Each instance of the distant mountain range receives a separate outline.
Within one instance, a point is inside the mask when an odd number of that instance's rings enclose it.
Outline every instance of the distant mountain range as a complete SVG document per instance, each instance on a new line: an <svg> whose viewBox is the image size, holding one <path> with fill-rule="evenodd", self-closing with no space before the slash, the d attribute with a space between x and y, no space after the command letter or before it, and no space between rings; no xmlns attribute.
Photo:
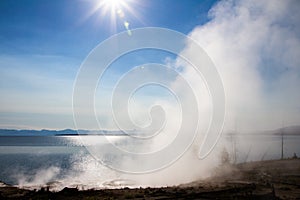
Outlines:
<svg viewBox="0 0 300 200"><path fill-rule="evenodd" d="M244 133L242 134L251 135L284 135L299 135L300 137L300 125L295 125L297 126L290 126L277 129L261 131L255 132L250 132ZM238 131L232 131L227 133L224 135L232 136L230 135L234 135L240 132Z"/></svg>
<svg viewBox="0 0 300 200"><path fill-rule="evenodd" d="M70 129L58 130L45 130L47 129L39 130L24 130L4 129L0 129L0 136L74 136L78 135L78 134L77 130ZM290 127L285 127L278 129L265 131L258 133L254 133L252 134L277 135L282 135L280 134L289 135L300 135L300 126L288 126ZM121 131L103 130L98 131L94 130L79 130L81 136L82 135L107 135L111 136L116 135L118 136L127 135ZM137 134L137 132L135 131L131 131L131 133Z"/></svg>
<svg viewBox="0 0 300 200"><path fill-rule="evenodd" d="M5 129L0 129L0 136L74 136L78 135L78 134L77 130L70 129L58 130L45 130L47 129L39 130L23 130ZM114 131L102 130L100 131L80 130L80 135L123 135L125 134L121 131Z"/></svg>
<svg viewBox="0 0 300 200"><path fill-rule="evenodd" d="M297 126L293 126L285 127L275 130L274 129L274 134L279 135L283 134L286 135L300 135L300 127L299 125Z"/></svg>

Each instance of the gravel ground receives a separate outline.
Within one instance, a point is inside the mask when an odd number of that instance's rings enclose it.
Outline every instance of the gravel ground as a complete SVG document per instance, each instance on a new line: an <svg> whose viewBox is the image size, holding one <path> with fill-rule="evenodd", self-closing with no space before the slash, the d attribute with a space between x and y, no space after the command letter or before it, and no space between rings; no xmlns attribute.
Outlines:
<svg viewBox="0 0 300 200"><path fill-rule="evenodd" d="M116 189L88 190L81 191L75 188L65 188L58 192L47 191L47 187L32 191L6 185L2 183L0 185L0 199L89 199L300 199L300 159L287 159L285 160L276 160L246 163L235 165L224 165L216 169L215 175L209 179L196 181L191 183L172 187L150 188L138 188L132 189L128 188Z"/></svg>

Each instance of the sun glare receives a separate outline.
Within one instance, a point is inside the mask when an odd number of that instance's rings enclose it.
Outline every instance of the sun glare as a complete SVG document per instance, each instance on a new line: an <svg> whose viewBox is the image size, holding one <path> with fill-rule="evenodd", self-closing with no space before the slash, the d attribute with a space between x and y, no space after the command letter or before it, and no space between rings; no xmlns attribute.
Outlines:
<svg viewBox="0 0 300 200"><path fill-rule="evenodd" d="M105 19L108 14L110 14L110 23L113 29L116 30L116 25L117 20L120 20L122 22L123 26L127 31L129 35L131 35L130 26L129 28L130 24L128 21L128 16L125 15L125 12L129 12L135 16L136 16L131 7L129 4L132 3L133 0L99 0L93 12L100 11L103 20L104 19Z"/></svg>
<svg viewBox="0 0 300 200"><path fill-rule="evenodd" d="M112 16L112 14L117 15L122 18L124 17L124 13L123 10L125 9L129 9L130 11L130 8L128 4L128 1L124 0L100 0L96 6L96 10L100 10L102 14L102 15L106 15L108 11L109 12L110 12Z"/></svg>
<svg viewBox="0 0 300 200"><path fill-rule="evenodd" d="M119 9L119 7L126 1L122 0L103 0L104 7L105 6L110 7L112 9Z"/></svg>

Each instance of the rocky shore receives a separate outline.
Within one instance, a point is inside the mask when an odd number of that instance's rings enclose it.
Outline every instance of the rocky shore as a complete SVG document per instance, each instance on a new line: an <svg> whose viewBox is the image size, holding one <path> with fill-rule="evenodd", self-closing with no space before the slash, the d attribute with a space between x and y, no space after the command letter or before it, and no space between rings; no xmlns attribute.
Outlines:
<svg viewBox="0 0 300 200"><path fill-rule="evenodd" d="M109 189L104 189L98 190L94 189L88 190L79 190L76 188L65 188L58 192L49 191L46 187L39 190L31 190L23 189L7 185L0 183L0 199L88 199L300 199L300 159L286 159L284 160L274 160L268 161L252 162L235 165L228 164L219 167L216 171L214 176L206 180L201 180L181 185L171 187L149 188L135 188Z"/></svg>

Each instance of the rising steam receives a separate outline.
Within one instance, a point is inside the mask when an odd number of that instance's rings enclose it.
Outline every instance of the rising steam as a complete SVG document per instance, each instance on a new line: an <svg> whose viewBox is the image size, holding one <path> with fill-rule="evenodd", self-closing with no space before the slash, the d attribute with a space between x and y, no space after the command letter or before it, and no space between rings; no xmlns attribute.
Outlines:
<svg viewBox="0 0 300 200"><path fill-rule="evenodd" d="M134 137L135 131L142 129L158 118L157 125L166 128L160 133L164 133L158 140L154 139L147 145L121 137L105 146L89 149L92 154L103 153L98 159L103 161L108 167L117 168L118 172L105 167L83 168L81 176L75 176L78 183L82 183L83 177L96 178L94 183L101 185L108 179L131 179L139 186L152 186L173 185L192 181L210 176L214 167L218 166L220 153L227 144L225 140L220 139L216 147L213 142L219 137L216 131L211 134L216 134L214 138L205 137L205 131L210 128L215 104L211 100L213 96L205 76L200 77L190 63L182 58L199 59L202 55L188 39L175 60L169 59L164 64L170 67L168 72L158 71L159 66L153 65L145 65L143 69L148 75L126 76L120 87L114 88L121 91L114 100L126 99L126 103L112 101L119 124L109 127L112 123L102 122L101 126L107 128L119 128ZM210 21L203 25L194 28L189 36L202 47L215 64L224 86L226 98L226 116L223 134L236 128L240 133L248 132L257 133L263 130L281 127L284 120L285 125L300 124L300 94L298 86L300 85L300 12L300 3L296 0L276 1L270 0L262 1L245 0L235 1L219 1L209 12ZM162 85L180 97L179 106L175 100L171 103L164 100L154 100L152 110L141 103L136 106L136 110L128 112L128 99L131 93L126 91L129 87L131 92L140 89L127 80L141 81L156 77L155 81ZM93 98L85 100L83 97L94 95L94 90L98 80L98 75L103 73L97 64L97 74L92 71L81 71L85 75L78 86L74 91L80 91L74 102L81 106L75 107L75 118L80 119L76 121L79 129L93 126L99 122L89 116L94 116ZM190 131L196 131L196 136L182 156L174 156L171 150L161 156L149 157L148 161L135 155L129 156L121 154L113 147L117 145L129 152L139 153L152 152L158 148L163 148L176 138L178 133L178 124L185 120L185 133L188 137ZM29 183L41 184L59 173L59 169L54 167L38 172L31 182L27 178L20 179L20 186ZM198 111L197 115L188 107L186 111L192 115L185 114L182 118L174 117L180 110L180 105L193 105L194 109ZM105 66L109 61L108 56L114 57L112 52L105 52L105 56L101 60L96 56L92 58ZM173 161L171 165L150 171L167 160ZM164 82L159 82L162 74L169 75L176 72L181 74L172 75ZM182 140L177 142L175 152L187 143L182 136ZM109 176L99 175L98 168L109 171ZM200 159L201 148L207 151L205 159ZM187 85L192 86L189 94L182 80L187 80ZM198 129L194 129L195 116L199 120ZM126 33L120 41L127 42L129 36ZM89 166L90 160L76 167ZM140 120L142 115L147 119L131 123L132 120ZM131 169L142 173L126 173ZM156 130L157 126L149 127L148 131ZM210 145L202 147L203 141L207 141ZM136 33L133 29L130 39L134 38ZM107 112L107 118L113 118L112 114ZM118 157L106 157L110 153ZM118 51L127 51L118 46ZM136 67L134 73L141 73ZM139 110L146 110L146 116ZM158 41L156 45L163 43L165 41ZM93 62L87 63L92 67ZM79 117L78 113L84 114ZM165 124L160 122L166 120Z"/></svg>

